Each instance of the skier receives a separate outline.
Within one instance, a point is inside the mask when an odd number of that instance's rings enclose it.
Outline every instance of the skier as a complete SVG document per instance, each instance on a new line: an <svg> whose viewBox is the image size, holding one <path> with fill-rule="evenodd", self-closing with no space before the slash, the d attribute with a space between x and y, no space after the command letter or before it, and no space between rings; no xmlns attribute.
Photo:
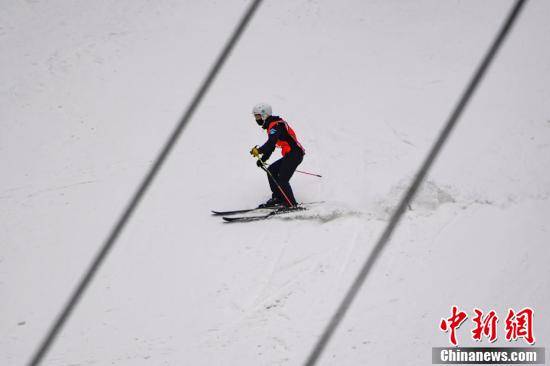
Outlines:
<svg viewBox="0 0 550 366"><path fill-rule="evenodd" d="M252 112L256 121L259 126L267 131L268 137L267 142L260 147L254 146L250 152L257 159L257 166L265 168L265 163L270 157L276 146L282 149L282 158L274 162L267 168L269 184L272 192L272 196L266 203L259 205L260 208L281 206L290 207L295 207L297 203L290 185L289 181L299 164L302 162L305 151L301 144L298 141L294 132L287 122L278 116L272 115L272 109L270 105L265 103L260 103L253 107Z"/></svg>

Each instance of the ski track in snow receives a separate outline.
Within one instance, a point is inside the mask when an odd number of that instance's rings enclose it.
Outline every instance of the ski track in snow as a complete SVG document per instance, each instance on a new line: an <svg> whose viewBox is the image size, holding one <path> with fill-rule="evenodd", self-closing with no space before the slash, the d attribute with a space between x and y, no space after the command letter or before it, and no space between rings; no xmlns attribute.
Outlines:
<svg viewBox="0 0 550 366"><path fill-rule="evenodd" d="M338 269L340 279L347 268L357 244L357 239L362 226L355 226L356 228L347 242L339 242L333 247L323 252L313 253L295 260L285 265L281 265L282 259L288 248L288 234L282 245L278 255L272 262L262 282L262 286L251 306L245 309L241 309L242 314L238 320L231 324L224 327L223 331L217 332L216 337L226 337L225 342L230 342L235 332L244 327L251 322L255 323L267 318L278 317L290 321L289 317L285 311L285 303L295 292L305 290L300 286L305 277L309 276L319 268L319 263L325 262L343 247L348 247L343 262L334 264ZM333 221L320 219L323 215L318 213L304 219L322 223ZM287 275L288 279L282 281L277 281L277 275L292 272L291 276ZM282 339L273 336L275 342L287 349L288 347ZM218 344L209 339L202 342L202 346ZM351 217L361 217L354 210ZM341 217L349 216L345 214ZM344 210L339 209L340 213Z"/></svg>

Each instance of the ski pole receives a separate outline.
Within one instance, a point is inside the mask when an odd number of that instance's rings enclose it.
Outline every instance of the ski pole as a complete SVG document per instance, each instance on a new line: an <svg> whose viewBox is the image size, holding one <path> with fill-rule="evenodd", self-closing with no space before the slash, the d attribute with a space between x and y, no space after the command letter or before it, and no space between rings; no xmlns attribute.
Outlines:
<svg viewBox="0 0 550 366"><path fill-rule="evenodd" d="M306 172L304 171L296 170L296 172L309 175L315 176L321 178L322 178L322 176L318 174Z"/></svg>
<svg viewBox="0 0 550 366"><path fill-rule="evenodd" d="M294 206L282 188L275 178L273 176L269 170L265 167L265 163L258 158L258 162L259 160L261 162L261 166L260 166L270 177L275 183L281 193L289 205L289 207L294 207Z"/></svg>

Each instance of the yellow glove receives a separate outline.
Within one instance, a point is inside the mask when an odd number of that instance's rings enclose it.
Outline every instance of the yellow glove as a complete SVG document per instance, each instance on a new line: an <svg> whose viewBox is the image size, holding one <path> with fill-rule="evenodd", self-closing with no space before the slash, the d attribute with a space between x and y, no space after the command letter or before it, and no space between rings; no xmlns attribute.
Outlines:
<svg viewBox="0 0 550 366"><path fill-rule="evenodd" d="M252 155L256 158L258 158L260 154L259 149L258 151L258 146L255 146L251 149L250 154Z"/></svg>

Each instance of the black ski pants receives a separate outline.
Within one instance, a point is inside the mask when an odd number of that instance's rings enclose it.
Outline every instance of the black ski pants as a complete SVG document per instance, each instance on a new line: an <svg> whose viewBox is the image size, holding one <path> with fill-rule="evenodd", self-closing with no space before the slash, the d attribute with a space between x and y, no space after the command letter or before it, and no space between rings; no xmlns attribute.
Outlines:
<svg viewBox="0 0 550 366"><path fill-rule="evenodd" d="M287 197L293 205L297 204L291 187L289 181L297 168L302 161L304 154L300 151L291 151L285 155L285 156L271 164L268 168L269 171L273 177L281 187ZM287 199L282 194L270 175L268 175L269 184L272 192L272 197L276 197L282 202L287 203Z"/></svg>

